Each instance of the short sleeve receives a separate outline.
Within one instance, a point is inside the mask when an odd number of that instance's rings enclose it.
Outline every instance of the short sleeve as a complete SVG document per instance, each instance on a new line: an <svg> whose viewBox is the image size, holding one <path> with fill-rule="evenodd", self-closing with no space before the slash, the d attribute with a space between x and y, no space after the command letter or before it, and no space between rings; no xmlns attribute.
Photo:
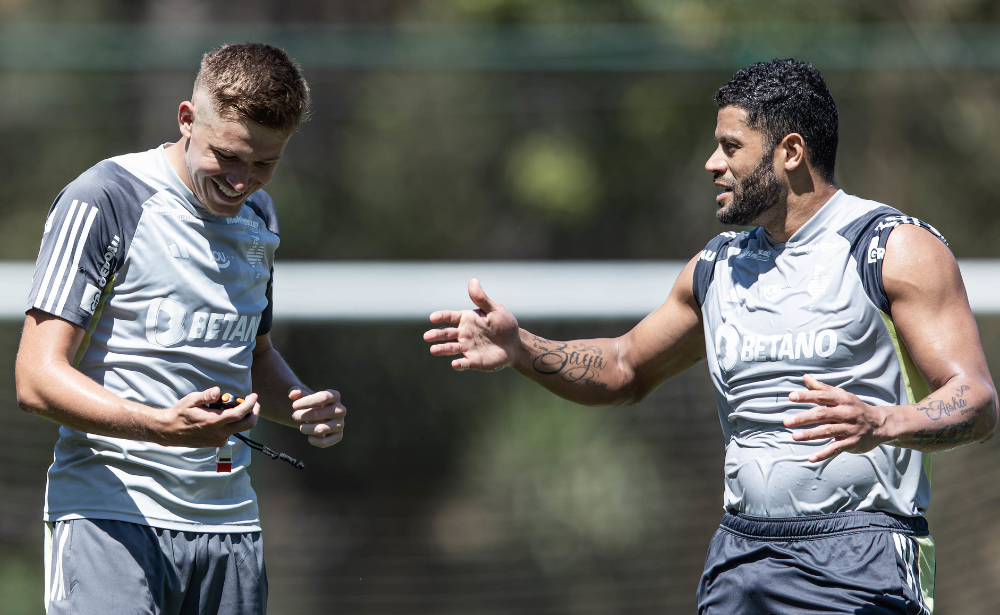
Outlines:
<svg viewBox="0 0 1000 615"><path fill-rule="evenodd" d="M51 207L47 217L30 290L27 309L35 308L64 319L83 328L87 328L105 293L110 287L123 262L141 213L141 205L153 191L115 163L105 161L86 172L62 191Z"/></svg>
<svg viewBox="0 0 1000 615"><path fill-rule="evenodd" d="M261 218L269 231L280 238L280 231L277 215L272 198L265 191L258 191L248 200L247 204L256 215ZM267 334L271 330L273 321L273 287L274 269L272 265L269 272L270 276L266 288L266 305L261 315L261 320L257 332L257 336Z"/></svg>

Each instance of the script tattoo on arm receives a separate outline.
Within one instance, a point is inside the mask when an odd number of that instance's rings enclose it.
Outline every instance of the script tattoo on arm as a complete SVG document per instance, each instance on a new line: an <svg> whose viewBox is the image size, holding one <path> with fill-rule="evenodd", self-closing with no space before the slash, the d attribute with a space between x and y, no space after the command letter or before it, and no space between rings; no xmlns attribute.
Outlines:
<svg viewBox="0 0 1000 615"><path fill-rule="evenodd" d="M559 374L565 382L574 382L608 388L608 383L602 380L603 372L608 365L608 360L603 355L602 349L594 345L575 344L571 347L569 343L552 341L533 335L532 346L542 353L535 357L532 363L533 370L541 374L552 375Z"/></svg>
<svg viewBox="0 0 1000 615"><path fill-rule="evenodd" d="M916 431L911 438L915 442L924 445L953 445L956 447L971 441L974 432L976 421L975 416L958 423L947 425L940 429L932 429Z"/></svg>
<svg viewBox="0 0 1000 615"><path fill-rule="evenodd" d="M935 429L927 429L916 431L911 438L914 442L927 446L949 446L956 447L969 442L973 439L978 417L972 416L967 419ZM917 411L925 413L927 417L933 421L938 421L943 417L951 417L954 412L961 416L975 412L976 408L964 396L972 387L962 384L948 400L936 399L930 395L916 405Z"/></svg>
<svg viewBox="0 0 1000 615"><path fill-rule="evenodd" d="M959 411L962 416L974 411L974 407L969 405L968 401L963 398L964 394L972 388L967 385L962 385L949 400L941 400L935 399L929 396L916 405L917 410L925 413L930 419L935 421L940 420L942 416L950 417L952 412Z"/></svg>

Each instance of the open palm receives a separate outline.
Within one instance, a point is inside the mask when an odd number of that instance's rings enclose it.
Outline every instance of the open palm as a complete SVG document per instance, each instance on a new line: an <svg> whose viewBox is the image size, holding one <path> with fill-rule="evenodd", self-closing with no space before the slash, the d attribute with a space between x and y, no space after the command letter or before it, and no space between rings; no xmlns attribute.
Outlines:
<svg viewBox="0 0 1000 615"><path fill-rule="evenodd" d="M519 326L514 316L499 303L491 300L484 292L478 280L474 278L469 282L468 290L470 298L478 309L457 311L436 311L430 315L431 322L444 326L424 332L423 340L436 343L430 347L430 353L440 356L463 355L451 362L452 367L458 371L470 369L485 371L499 370L514 362L519 342Z"/></svg>

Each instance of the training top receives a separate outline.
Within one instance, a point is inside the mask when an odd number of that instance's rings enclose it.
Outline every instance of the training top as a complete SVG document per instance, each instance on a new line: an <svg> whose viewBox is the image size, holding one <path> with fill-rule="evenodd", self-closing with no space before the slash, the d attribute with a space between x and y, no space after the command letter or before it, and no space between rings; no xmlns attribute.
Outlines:
<svg viewBox="0 0 1000 615"><path fill-rule="evenodd" d="M49 212L27 304L87 330L73 365L115 395L158 408L169 408L185 395L217 386L241 396L251 392L251 365L256 336L270 331L273 254L279 242L277 220L270 196L257 190L234 217L213 216L179 178L162 148L102 160L63 189ZM215 448L173 447L86 433L62 426L48 478L43 519L53 521L83 518L119 520L174 530L208 532L259 531L257 503L246 469L250 462L250 449L232 437L232 472L217 472Z"/></svg>
<svg viewBox="0 0 1000 615"><path fill-rule="evenodd" d="M930 393L894 327L881 276L886 243L892 230L902 224L918 225L945 241L935 229L892 208L839 191L785 243L777 243L761 227L747 232L725 232L711 241L696 262L693 291L703 314L708 361L726 444L724 504L727 510L766 517L790 517L851 511L881 511L907 516L923 515L930 499L930 454L884 444L865 454L842 454L821 463L810 463L807 458L833 440L795 442L782 420L814 405L788 401L790 392L804 390L803 375L810 374L826 384L844 389L871 405L899 405L915 403Z"/></svg>

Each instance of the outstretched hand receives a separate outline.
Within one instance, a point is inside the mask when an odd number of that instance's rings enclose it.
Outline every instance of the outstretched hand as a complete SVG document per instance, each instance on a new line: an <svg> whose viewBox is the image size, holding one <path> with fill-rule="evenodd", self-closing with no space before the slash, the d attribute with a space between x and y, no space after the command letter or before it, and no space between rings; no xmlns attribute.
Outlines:
<svg viewBox="0 0 1000 615"><path fill-rule="evenodd" d="M807 441L833 438L834 441L809 458L809 462L820 462L844 452L855 453L865 453L890 440L882 434L888 413L886 407L865 405L857 396L842 389L822 383L812 376L805 375L803 381L808 390L792 392L788 399L793 402L819 404L819 406L803 411L783 420L783 424L790 428L817 425L812 428L794 431L792 436L795 441Z"/></svg>
<svg viewBox="0 0 1000 615"><path fill-rule="evenodd" d="M483 290L478 280L473 277L468 284L469 297L478 309L458 311L436 311L430 315L431 322L445 326L425 332L422 338L428 342L439 342L430 347L431 354L442 356L462 355L451 362L452 367L459 371L471 369L485 371L499 370L513 363L519 347L519 326L513 315L501 304L490 299Z"/></svg>

